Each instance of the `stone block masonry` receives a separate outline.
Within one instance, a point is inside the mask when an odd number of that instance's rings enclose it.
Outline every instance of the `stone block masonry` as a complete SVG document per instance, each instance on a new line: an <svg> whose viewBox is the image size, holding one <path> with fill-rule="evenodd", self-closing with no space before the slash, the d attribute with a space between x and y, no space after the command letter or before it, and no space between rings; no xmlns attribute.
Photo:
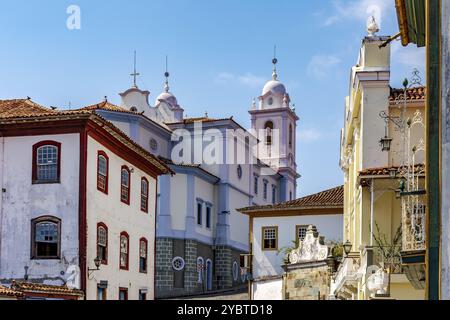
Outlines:
<svg viewBox="0 0 450 320"><path fill-rule="evenodd" d="M216 286L218 290L227 289L232 288L233 284L232 273L232 249L226 246L217 246L216 249L215 269L216 279Z"/></svg>
<svg viewBox="0 0 450 320"><path fill-rule="evenodd" d="M173 250L173 240L169 238L157 238L156 241L156 288L157 292L168 292L173 290L174 276L172 268Z"/></svg>

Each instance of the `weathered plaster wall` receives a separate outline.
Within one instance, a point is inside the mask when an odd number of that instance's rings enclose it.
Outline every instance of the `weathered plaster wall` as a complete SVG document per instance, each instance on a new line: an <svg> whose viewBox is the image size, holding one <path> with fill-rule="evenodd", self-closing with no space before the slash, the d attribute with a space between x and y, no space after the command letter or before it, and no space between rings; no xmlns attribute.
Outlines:
<svg viewBox="0 0 450 320"><path fill-rule="evenodd" d="M87 259L89 268L95 268L93 262L97 254L96 240L97 242L96 226L100 221L108 226L108 264L101 266L100 271L93 272L87 286L86 299L91 300L97 298L97 284L103 280L108 281L107 296L108 300L117 300L119 295L119 287L128 288L128 296L130 300L138 300L139 289L148 289L147 299L153 299L154 294L155 216L156 180L135 166L127 162L89 136L88 143L87 180L87 216L88 228ZM97 155L99 150L106 152L109 157L109 186L108 195L97 190ZM126 165L134 170L131 174L131 184L130 205L123 204L120 200L121 165ZM119 266L120 240L120 234L123 230L129 234L129 270L120 270ZM139 273L139 240L143 237L147 238L148 245L147 273ZM140 210L141 177L146 177L149 182L149 213L145 213Z"/></svg>
<svg viewBox="0 0 450 320"><path fill-rule="evenodd" d="M1 231L0 282L15 278L23 279L25 272L24 267L29 266L28 273L29 278L57 284L62 284L64 280L63 272L65 272L69 264L78 264L78 206L79 184L79 134L52 135L23 137L7 137L1 147L0 153L4 158L4 165L2 171L4 193L1 193L2 201ZM30 260L31 244L31 219L46 215L50 215L61 219L61 260ZM32 184L32 157L33 145L43 140L52 140L61 143L61 183L55 184Z"/></svg>
<svg viewBox="0 0 450 320"><path fill-rule="evenodd" d="M252 300L283 300L283 278L278 279L270 280L254 282L252 284Z"/></svg>

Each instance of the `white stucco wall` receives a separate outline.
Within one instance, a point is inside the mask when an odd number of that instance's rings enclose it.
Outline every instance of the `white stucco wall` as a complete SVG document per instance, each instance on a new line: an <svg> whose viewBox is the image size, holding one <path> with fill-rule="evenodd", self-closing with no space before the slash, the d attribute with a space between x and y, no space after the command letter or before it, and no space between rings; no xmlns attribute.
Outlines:
<svg viewBox="0 0 450 320"><path fill-rule="evenodd" d="M170 159L171 155L170 156L169 146L170 142L168 140L164 139L159 135L155 133L151 132L146 128L140 125L139 130L139 137L137 142L145 149L153 154L164 157ZM153 151L150 147L150 143L151 139L155 139L157 142L157 149Z"/></svg>
<svg viewBox="0 0 450 320"><path fill-rule="evenodd" d="M270 280L254 282L252 284L252 300L282 300L283 291L282 293L283 286L283 282L282 277L278 279Z"/></svg>
<svg viewBox="0 0 450 320"><path fill-rule="evenodd" d="M187 176L184 174L175 174L171 179L170 187L171 203L170 201L171 209L171 215L172 229L177 230L185 230L186 223L187 205ZM165 192L162 189L161 192ZM172 200L176 198L176 201Z"/></svg>
<svg viewBox="0 0 450 320"><path fill-rule="evenodd" d="M9 137L4 139L4 150L0 150L4 157L4 162L2 170L3 180L2 188L5 188L6 192L1 194L2 198L1 223L0 279L24 278L25 266L29 267L28 271L29 279L40 279L52 284L62 284L64 276L60 273L66 270L69 263L78 263L78 211L79 183L79 134L59 134L54 135L19 137ZM48 215L61 219L61 260L30 260L31 232L31 219ZM61 183L55 184L32 184L32 159L33 145L44 140L51 140L61 143Z"/></svg>
<svg viewBox="0 0 450 320"><path fill-rule="evenodd" d="M101 266L100 270L93 273L87 285L87 299L97 299L97 284L102 280L108 281L107 298L111 300L117 300L119 295L119 287L128 288L128 299L137 301L140 289L147 289L147 299L154 299L154 262L156 180L135 166L127 162L92 138L88 138L87 193L88 248L87 255L88 267L93 268L95 267L93 262L97 254L96 243L97 239L96 228L100 221L108 226L108 264ZM99 150L106 152L109 157L109 185L108 196L97 190L97 155ZM123 204L120 200L121 165L127 165L130 169L134 170L131 174L131 182L130 205ZM120 234L123 230L129 234L129 270L120 270L119 266L120 240ZM147 273L139 273L139 241L143 236L148 242ZM149 194L148 213L141 212L140 204L141 180L144 176L149 182Z"/></svg>
<svg viewBox="0 0 450 320"><path fill-rule="evenodd" d="M230 200L230 214L229 218L230 228L230 239L241 244L243 249L248 250L249 234L249 220L248 216L236 211L236 208L242 208L248 206L248 197L245 195L234 189L230 188L229 192Z"/></svg>
<svg viewBox="0 0 450 320"><path fill-rule="evenodd" d="M341 241L343 234L343 218L342 214L334 214L330 215L312 215L298 216L254 218L253 223L253 275L255 279L262 277L280 275L284 272L282 268L284 258L284 254L277 251L262 251L262 228L267 227L278 226L278 250L287 247L291 247L296 239L296 225L315 225L320 235L325 237L325 241Z"/></svg>

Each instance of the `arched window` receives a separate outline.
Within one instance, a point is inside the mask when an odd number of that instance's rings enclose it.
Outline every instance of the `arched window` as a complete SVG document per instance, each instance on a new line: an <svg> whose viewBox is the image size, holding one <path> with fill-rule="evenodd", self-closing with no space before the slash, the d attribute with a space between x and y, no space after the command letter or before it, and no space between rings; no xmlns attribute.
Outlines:
<svg viewBox="0 0 450 320"><path fill-rule="evenodd" d="M203 283L203 281L205 266L204 259L202 257L198 257L197 260L197 265L198 279L198 283L201 284Z"/></svg>
<svg viewBox="0 0 450 320"><path fill-rule="evenodd" d="M141 211L148 213L148 206L149 188L149 183L148 181L145 177L141 179Z"/></svg>
<svg viewBox="0 0 450 320"><path fill-rule="evenodd" d="M101 151L98 152L97 175L97 189L102 192L106 194L108 194L108 179L109 163L109 159L105 152Z"/></svg>
<svg viewBox="0 0 450 320"><path fill-rule="evenodd" d="M103 223L98 223L97 228L97 257L102 260L101 261L102 264L107 265L108 261L108 230L107 226Z"/></svg>
<svg viewBox="0 0 450 320"><path fill-rule="evenodd" d="M32 259L59 259L60 255L61 247L60 249L61 237L60 231L61 229L61 220L55 217L49 216L39 217L31 221L32 228L31 226L32 233L31 237L32 241L32 245L31 256Z"/></svg>
<svg viewBox="0 0 450 320"><path fill-rule="evenodd" d="M289 147L292 148L293 144L293 130L292 123L289 127Z"/></svg>
<svg viewBox="0 0 450 320"><path fill-rule="evenodd" d="M141 238L139 244L139 267L140 273L147 273L147 267L148 247L148 242L145 238Z"/></svg>
<svg viewBox="0 0 450 320"><path fill-rule="evenodd" d="M131 177L130 169L126 166L122 166L121 173L121 201L126 204L130 205L130 175Z"/></svg>
<svg viewBox="0 0 450 320"><path fill-rule="evenodd" d="M268 121L267 123L266 121L265 127L264 125L266 137L265 139L266 145L272 145L273 141L273 132L274 126L272 121Z"/></svg>
<svg viewBox="0 0 450 320"><path fill-rule="evenodd" d="M35 183L60 183L60 169L61 143L53 141L43 141L38 143L33 146L33 159L32 182Z"/></svg>
<svg viewBox="0 0 450 320"><path fill-rule="evenodd" d="M128 233L124 232L123 231L120 235L120 269L124 270L128 270L129 268L129 237Z"/></svg>
<svg viewBox="0 0 450 320"><path fill-rule="evenodd" d="M235 261L234 261L232 269L232 273L234 281L237 282L239 277L239 267L237 262Z"/></svg>
<svg viewBox="0 0 450 320"><path fill-rule="evenodd" d="M212 285L213 279L213 264L211 260L209 258L206 262L206 286L208 291L211 291L213 287L213 283Z"/></svg>

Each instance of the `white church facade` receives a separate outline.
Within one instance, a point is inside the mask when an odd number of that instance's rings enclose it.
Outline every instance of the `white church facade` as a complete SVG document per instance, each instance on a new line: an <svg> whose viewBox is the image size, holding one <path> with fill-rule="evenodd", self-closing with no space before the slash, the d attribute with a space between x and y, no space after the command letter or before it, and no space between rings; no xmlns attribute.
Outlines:
<svg viewBox="0 0 450 320"><path fill-rule="evenodd" d="M290 103L290 98L285 87L277 78L276 65L278 60L274 59L274 71L271 80L267 82L259 99L259 107L254 100L250 113L252 130L246 130L232 118L213 119L208 117L186 118L183 109L169 89L169 73L165 73L166 79L163 93L158 96L153 107L149 102L150 92L138 88L135 81L134 86L121 94L121 106L116 106L106 101L85 108L92 110L118 127L134 141L151 153L156 155L168 165L175 174L160 177L158 183L156 251L156 297L161 298L234 288L247 284L246 278L239 268L241 255L249 252L249 218L236 209L256 205L266 205L295 199L298 177L296 159L296 129L298 118ZM212 145L217 147L212 161L205 160L198 154L205 154ZM260 151L252 158L255 148ZM186 144L187 139L192 139L192 144ZM179 149L181 144L185 146L184 150ZM243 152L244 159L239 158Z"/></svg>

